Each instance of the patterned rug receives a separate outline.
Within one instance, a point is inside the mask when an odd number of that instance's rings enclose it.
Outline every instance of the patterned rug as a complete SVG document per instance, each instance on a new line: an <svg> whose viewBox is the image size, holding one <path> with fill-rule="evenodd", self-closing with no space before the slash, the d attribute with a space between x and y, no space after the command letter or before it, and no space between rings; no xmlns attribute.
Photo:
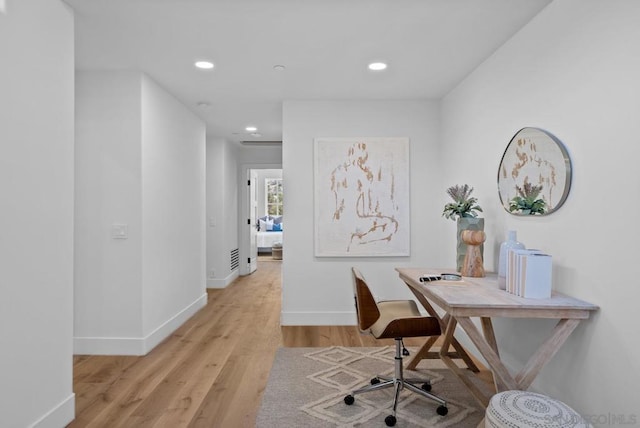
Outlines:
<svg viewBox="0 0 640 428"><path fill-rule="evenodd" d="M353 390L368 384L374 375L392 375L395 352L395 347L358 348L333 347L329 348L282 348L278 349L255 425L260 428L283 427L338 427L385 426L384 418L391 413L393 393L391 388L359 395L352 406L345 405L343 398ZM446 400L449 412L443 417L436 414L438 404L407 390L402 390L397 412L397 427L476 427L484 415L484 411L468 392L462 383L438 360L422 360L418 366L416 372L405 370L405 377L419 377L431 379L433 393ZM477 379L477 385L487 391L487 385Z"/></svg>

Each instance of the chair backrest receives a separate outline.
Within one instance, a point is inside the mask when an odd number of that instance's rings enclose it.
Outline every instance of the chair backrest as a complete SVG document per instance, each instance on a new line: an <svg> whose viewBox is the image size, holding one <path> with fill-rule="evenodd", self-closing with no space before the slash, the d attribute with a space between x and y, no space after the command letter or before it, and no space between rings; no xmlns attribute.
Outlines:
<svg viewBox="0 0 640 428"><path fill-rule="evenodd" d="M352 268L354 283L354 296L359 328L362 331L368 330L378 319L381 316L375 300L364 278L357 268Z"/></svg>

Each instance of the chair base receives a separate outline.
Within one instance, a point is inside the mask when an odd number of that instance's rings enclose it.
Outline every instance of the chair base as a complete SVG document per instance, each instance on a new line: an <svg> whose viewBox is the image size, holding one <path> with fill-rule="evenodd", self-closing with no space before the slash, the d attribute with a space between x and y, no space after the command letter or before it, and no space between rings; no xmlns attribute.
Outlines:
<svg viewBox="0 0 640 428"><path fill-rule="evenodd" d="M404 378L403 371L402 342L402 338L396 338L396 351L394 377L392 378L380 376L373 378L370 385L352 391L351 395L347 395L344 400L347 405L351 405L355 400L353 395L394 387L395 392L394 397L392 415L385 417L385 423L389 426L395 425L396 419L396 412L400 391L405 388L433 401L441 405L437 409L437 413L442 416L446 415L448 411L445 400L428 392L431 388L430 381L426 379ZM422 388L418 387L416 383L423 383Z"/></svg>

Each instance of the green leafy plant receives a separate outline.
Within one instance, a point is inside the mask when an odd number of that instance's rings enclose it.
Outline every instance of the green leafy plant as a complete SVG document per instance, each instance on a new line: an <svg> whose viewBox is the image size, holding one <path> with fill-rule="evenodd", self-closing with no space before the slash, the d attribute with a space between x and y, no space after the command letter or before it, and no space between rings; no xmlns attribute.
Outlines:
<svg viewBox="0 0 640 428"><path fill-rule="evenodd" d="M522 187L516 185L516 190L519 196L515 196L509 203L509 212L520 212L521 214L528 215L543 214L546 209L546 202L538 197L543 188L543 185L536 186L526 181Z"/></svg>
<svg viewBox="0 0 640 428"><path fill-rule="evenodd" d="M458 218L469 217L475 218L479 214L476 212L482 212L482 208L477 203L477 199L471 196L473 189L466 184L464 185L456 185L448 188L446 192L454 201L454 202L446 204L442 215L448 219L457 220Z"/></svg>

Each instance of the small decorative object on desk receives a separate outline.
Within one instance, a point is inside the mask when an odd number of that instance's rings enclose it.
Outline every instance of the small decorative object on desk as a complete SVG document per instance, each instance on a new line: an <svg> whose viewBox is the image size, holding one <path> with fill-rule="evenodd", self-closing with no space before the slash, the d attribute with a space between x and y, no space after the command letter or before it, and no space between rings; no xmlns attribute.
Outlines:
<svg viewBox="0 0 640 428"><path fill-rule="evenodd" d="M506 274L506 291L521 297L543 299L551 297L552 279L552 257L538 250L532 249L510 249L508 255Z"/></svg>
<svg viewBox="0 0 640 428"><path fill-rule="evenodd" d="M453 220L457 222L457 247L456 268L459 273L461 271L467 247L460 237L463 230L484 230L484 218L478 218L478 212L482 212L482 208L477 203L477 198L470 196L474 189L466 184L464 185L457 185L447 188L447 194L455 201L446 204L442 214L445 218ZM480 252L482 256L483 251L483 245L480 245Z"/></svg>
<svg viewBox="0 0 640 428"><path fill-rule="evenodd" d="M512 249L524 249L525 245L517 241L517 231L510 230L507 235L508 237L506 241L501 243L499 257L498 276L499 289L506 290L506 267L507 261L508 251Z"/></svg>
<svg viewBox="0 0 640 428"><path fill-rule="evenodd" d="M480 249L480 245L484 243L486 236L483 231L473 230L464 230L461 235L463 242L467 245L467 249L461 271L462 276L475 277L484 277L485 275L482 256Z"/></svg>

